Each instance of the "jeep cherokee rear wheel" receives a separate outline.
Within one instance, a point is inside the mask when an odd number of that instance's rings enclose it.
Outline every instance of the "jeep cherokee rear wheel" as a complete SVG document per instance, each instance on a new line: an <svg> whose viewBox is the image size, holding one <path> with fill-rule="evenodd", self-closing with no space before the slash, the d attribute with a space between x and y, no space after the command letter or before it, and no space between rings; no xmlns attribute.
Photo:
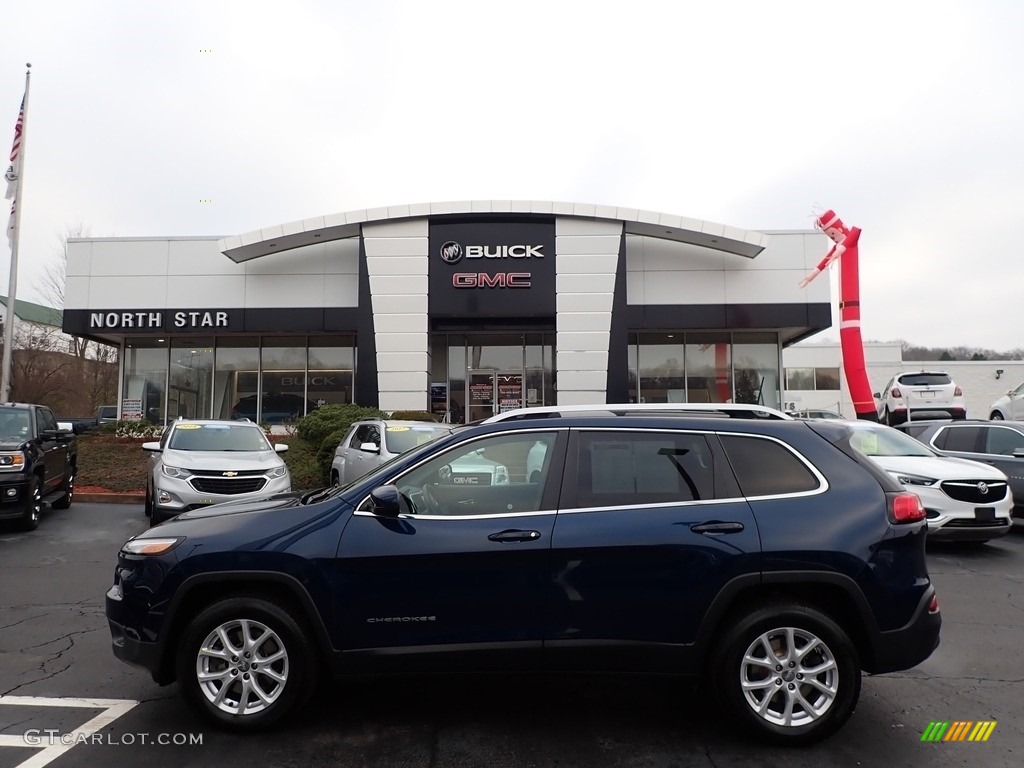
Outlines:
<svg viewBox="0 0 1024 768"><path fill-rule="evenodd" d="M833 734L852 715L859 697L861 682L861 672L856 650L848 635L830 618L815 608L799 604L774 604L759 609L735 622L723 635L726 641L716 660L715 675L720 700L730 714L753 729L760 737L779 743L793 744L814 742Z"/></svg>
<svg viewBox="0 0 1024 768"><path fill-rule="evenodd" d="M241 731L267 727L288 715L306 700L312 689L312 650L299 624L288 611L276 604L262 599L237 597L221 600L202 611L186 628L176 662L178 680L185 698L196 711L224 727Z"/></svg>

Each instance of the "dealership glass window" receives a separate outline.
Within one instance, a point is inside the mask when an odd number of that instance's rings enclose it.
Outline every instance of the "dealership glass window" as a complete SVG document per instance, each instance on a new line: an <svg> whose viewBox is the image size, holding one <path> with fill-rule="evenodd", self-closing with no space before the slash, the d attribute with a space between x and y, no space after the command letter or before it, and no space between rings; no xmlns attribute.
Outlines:
<svg viewBox="0 0 1024 768"><path fill-rule="evenodd" d="M345 404L355 402L353 383L353 376L355 356L355 338L349 334L336 336L311 337L308 352L308 372L306 388L306 398L308 402L308 410L328 404Z"/></svg>
<svg viewBox="0 0 1024 768"><path fill-rule="evenodd" d="M289 337L263 337L263 346L261 350L261 388L258 417L259 423L273 425L293 422L305 415L306 411L315 409L316 403L308 404L305 393L305 378L307 358L307 342L304 336Z"/></svg>
<svg viewBox="0 0 1024 768"><path fill-rule="evenodd" d="M682 333L640 333L638 341L637 361L639 374L639 394L641 402L651 403L686 402L686 395L684 373L684 350Z"/></svg>
<svg viewBox="0 0 1024 768"><path fill-rule="evenodd" d="M446 418L448 407L448 357L447 336L443 334L432 334L430 338L430 374L429 411L442 420Z"/></svg>
<svg viewBox="0 0 1024 768"><path fill-rule="evenodd" d="M210 337L185 337L171 339L167 402L167 418L171 420L181 417L186 418L210 418L212 411L212 400L214 357L214 339Z"/></svg>
<svg viewBox="0 0 1024 768"><path fill-rule="evenodd" d="M449 334L447 338L448 350L448 385L449 411L448 420L452 423L464 423L466 410L465 393L466 383L465 379L467 366L465 336L460 334Z"/></svg>
<svg viewBox="0 0 1024 768"><path fill-rule="evenodd" d="M815 382L815 389L820 390L840 390L839 367L833 368L814 368Z"/></svg>
<svg viewBox="0 0 1024 768"><path fill-rule="evenodd" d="M215 356L214 387L213 401L215 418L225 419L246 418L255 421L257 400L259 389L259 339L255 335L246 337L226 337L218 339Z"/></svg>
<svg viewBox="0 0 1024 768"><path fill-rule="evenodd" d="M686 345L685 349L687 402L731 402L733 398L730 333L725 332L686 333Z"/></svg>
<svg viewBox="0 0 1024 768"><path fill-rule="evenodd" d="M168 344L166 339L132 339L125 342L124 355L121 413L141 413L142 418L163 425L165 416L165 393L168 371Z"/></svg>
<svg viewBox="0 0 1024 768"><path fill-rule="evenodd" d="M815 368L785 368L786 384L787 390L815 390Z"/></svg>
<svg viewBox="0 0 1024 768"><path fill-rule="evenodd" d="M774 408L781 407L781 398L779 376L779 349L777 335L771 332L734 333L732 346L733 366L734 402L763 405Z"/></svg>
<svg viewBox="0 0 1024 768"><path fill-rule="evenodd" d="M554 360L554 334L525 334L525 406L537 406L555 403Z"/></svg>

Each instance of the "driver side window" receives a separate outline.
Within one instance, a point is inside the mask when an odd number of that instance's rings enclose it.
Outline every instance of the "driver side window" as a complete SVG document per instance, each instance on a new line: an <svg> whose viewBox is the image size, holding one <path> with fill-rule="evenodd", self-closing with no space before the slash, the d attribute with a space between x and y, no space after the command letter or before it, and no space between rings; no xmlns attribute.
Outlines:
<svg viewBox="0 0 1024 768"><path fill-rule="evenodd" d="M439 516L495 515L539 512L544 488L547 480L557 433L552 431L499 435L465 443L429 460L395 481L402 496L405 512L418 515Z"/></svg>

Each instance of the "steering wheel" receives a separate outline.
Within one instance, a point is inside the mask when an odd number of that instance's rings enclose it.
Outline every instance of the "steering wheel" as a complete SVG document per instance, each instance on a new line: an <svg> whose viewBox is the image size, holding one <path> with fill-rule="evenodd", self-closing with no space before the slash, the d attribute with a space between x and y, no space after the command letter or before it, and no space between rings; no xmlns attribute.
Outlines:
<svg viewBox="0 0 1024 768"><path fill-rule="evenodd" d="M423 511L424 514L441 514L442 507L432 493L430 483L426 483L421 488L421 497L425 507Z"/></svg>

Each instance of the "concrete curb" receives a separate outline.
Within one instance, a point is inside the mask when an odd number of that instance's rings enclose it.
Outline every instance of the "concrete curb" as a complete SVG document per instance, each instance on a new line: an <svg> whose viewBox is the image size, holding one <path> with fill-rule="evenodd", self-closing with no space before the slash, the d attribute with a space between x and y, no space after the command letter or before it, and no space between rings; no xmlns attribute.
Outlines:
<svg viewBox="0 0 1024 768"><path fill-rule="evenodd" d="M145 494L142 492L128 493L76 493L73 501L87 503L113 503L136 504L143 504L145 500Z"/></svg>

